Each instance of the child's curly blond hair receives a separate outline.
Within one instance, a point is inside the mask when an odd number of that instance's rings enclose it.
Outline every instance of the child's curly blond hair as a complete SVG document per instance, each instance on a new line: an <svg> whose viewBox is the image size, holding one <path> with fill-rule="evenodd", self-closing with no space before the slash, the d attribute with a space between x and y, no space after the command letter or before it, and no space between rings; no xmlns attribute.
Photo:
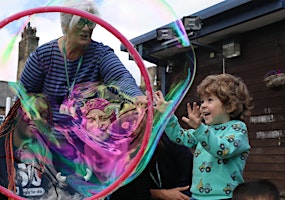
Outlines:
<svg viewBox="0 0 285 200"><path fill-rule="evenodd" d="M230 74L219 74L217 75L208 75L197 87L197 92L198 96L208 95L212 94L218 97L225 107L227 109L234 110L230 113L229 113L231 120L240 120L245 121L246 117L250 116L252 108L253 108L251 95L246 85L240 77L237 77Z"/></svg>

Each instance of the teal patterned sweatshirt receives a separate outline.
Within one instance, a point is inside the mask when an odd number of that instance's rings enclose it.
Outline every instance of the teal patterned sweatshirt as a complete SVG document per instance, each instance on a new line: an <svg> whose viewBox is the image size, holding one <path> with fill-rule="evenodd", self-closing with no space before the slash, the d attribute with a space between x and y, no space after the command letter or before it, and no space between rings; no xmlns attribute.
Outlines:
<svg viewBox="0 0 285 200"><path fill-rule="evenodd" d="M242 174L245 166L247 157L249 153L250 148L247 131L247 128L244 122L238 120L234 120L218 125L208 126L202 123L197 129L188 129L186 130L181 127L176 116L173 115L170 119L166 127L165 131L169 138L175 143L195 149L194 156L192 185L191 187L192 197L199 200L217 200L231 198L232 196L232 192L238 184L244 182Z"/></svg>

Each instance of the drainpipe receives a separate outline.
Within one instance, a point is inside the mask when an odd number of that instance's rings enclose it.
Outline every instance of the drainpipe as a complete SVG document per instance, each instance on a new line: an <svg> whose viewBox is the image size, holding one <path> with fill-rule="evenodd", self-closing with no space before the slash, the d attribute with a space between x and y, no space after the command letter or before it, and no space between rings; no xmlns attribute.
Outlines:
<svg viewBox="0 0 285 200"><path fill-rule="evenodd" d="M5 116L7 116L10 110L11 106L11 97L7 97L6 99L6 103Z"/></svg>

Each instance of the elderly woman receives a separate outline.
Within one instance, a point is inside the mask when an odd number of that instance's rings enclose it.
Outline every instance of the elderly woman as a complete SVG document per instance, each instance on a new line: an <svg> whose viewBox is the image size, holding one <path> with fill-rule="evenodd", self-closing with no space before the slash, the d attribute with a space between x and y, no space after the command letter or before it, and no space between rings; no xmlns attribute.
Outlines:
<svg viewBox="0 0 285 200"><path fill-rule="evenodd" d="M50 149L53 155L53 163L57 171L60 171L62 176L74 175L74 171L79 171L78 176L85 175L85 166L78 166L84 170L79 170L68 161L81 157L78 154L82 153L84 144L78 138L74 132L67 133L69 135L64 135L60 128L69 129L73 126L70 114L65 108L63 103L73 91L74 85L82 83L102 81L105 85L113 84L118 86L123 93L137 100L137 103L146 103L146 98L140 90L132 76L119 59L111 48L99 42L95 41L91 38L93 31L96 26L94 22L88 20L81 17L65 13L61 13L60 17L63 36L50 41L38 47L35 51L31 53L25 64L23 72L19 81L24 87L27 93L42 93L47 97L52 111L53 121L53 134L56 142L50 143ZM64 6L85 11L98 16L98 11L93 1L87 0L66 0ZM76 141L73 145L70 141Z"/></svg>
<svg viewBox="0 0 285 200"><path fill-rule="evenodd" d="M60 107L63 101L72 91L74 85L78 83L102 81L105 84L115 84L126 94L135 98L140 103L147 103L146 98L139 89L133 77L124 66L111 48L99 42L92 40L91 37L96 24L93 22L75 15L61 13L61 25L63 36L46 43L36 49L29 57L25 65L20 81L26 89L28 93L42 93L46 95L50 101L53 113L53 118L55 122L62 118ZM98 11L93 1L87 0L67 0L64 6L77 9L91 13L98 16ZM60 123L67 120L59 120Z"/></svg>

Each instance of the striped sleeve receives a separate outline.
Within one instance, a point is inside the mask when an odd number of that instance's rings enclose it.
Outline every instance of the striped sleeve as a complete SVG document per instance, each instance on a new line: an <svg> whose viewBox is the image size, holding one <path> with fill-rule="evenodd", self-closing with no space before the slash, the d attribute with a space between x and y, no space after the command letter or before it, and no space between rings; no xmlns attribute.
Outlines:
<svg viewBox="0 0 285 200"><path fill-rule="evenodd" d="M119 86L122 91L128 95L133 96L137 96L142 95L142 93L137 85L135 80L131 73L130 73L122 63L118 57L113 51L112 49L107 49L103 54L101 58L100 69L101 76L104 77L104 83L107 84L113 84Z"/></svg>

